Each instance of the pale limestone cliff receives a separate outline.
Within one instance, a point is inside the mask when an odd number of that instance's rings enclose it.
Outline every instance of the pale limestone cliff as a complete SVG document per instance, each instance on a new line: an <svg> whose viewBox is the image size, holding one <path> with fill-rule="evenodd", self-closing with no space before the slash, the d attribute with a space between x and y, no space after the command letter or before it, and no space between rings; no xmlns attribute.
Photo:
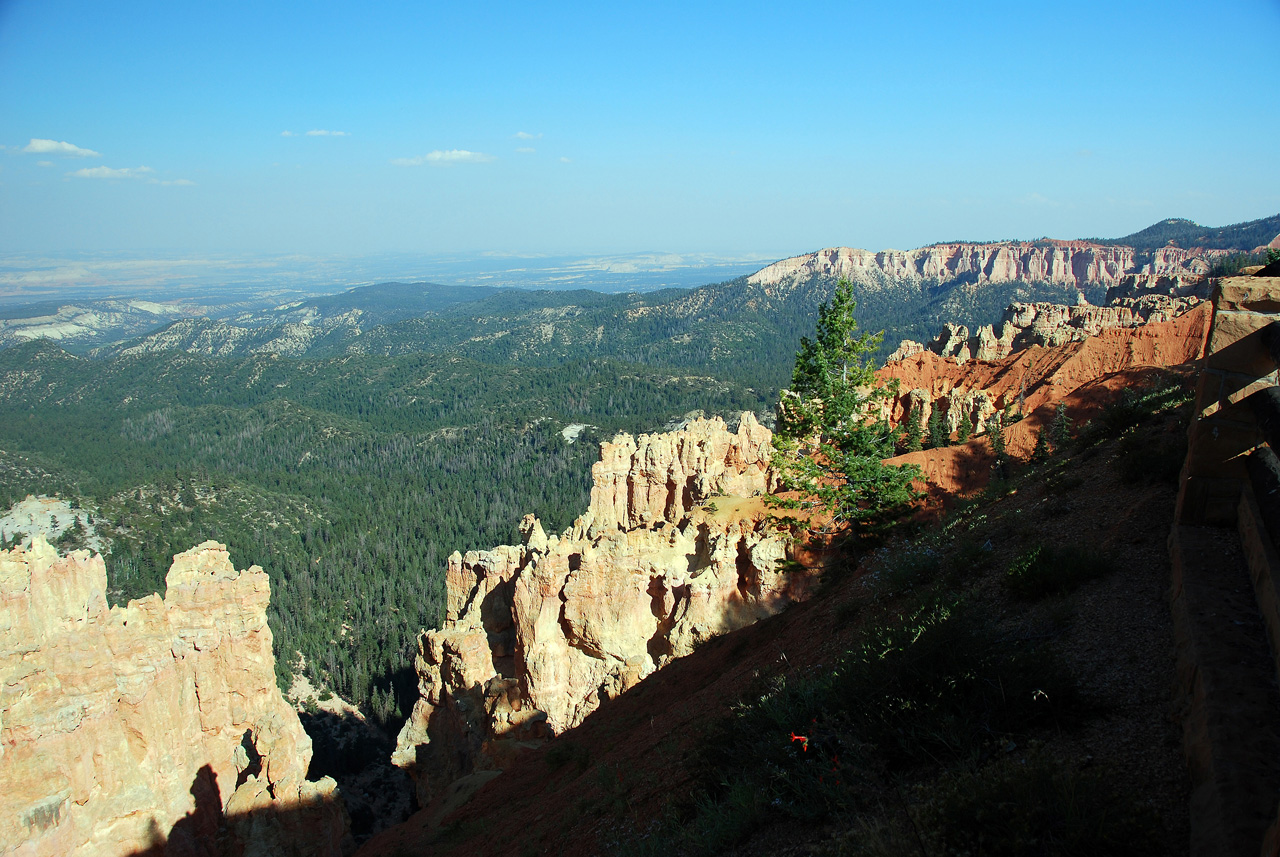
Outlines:
<svg viewBox="0 0 1280 857"><path fill-rule="evenodd" d="M336 855L342 853L347 817L331 780L306 780L312 744L276 686L271 632L265 616L270 594L267 575L257 566L237 573L223 546L211 541L173 558L164 599L157 594L108 610L103 558L80 550L62 558L39 536L29 548L0 552L0 855L96 855L155 854Z"/></svg>
<svg viewBox="0 0 1280 857"><path fill-rule="evenodd" d="M784 569L791 542L766 525L758 495L776 487L768 463L772 434L745 413L735 434L719 419L696 420L678 432L618 438L602 446L601 460L593 467L592 507L565 533L550 537L531 515L520 524L523 544L453 555L448 562L447 615L443 628L423 634L416 663L421 697L400 735L394 761L413 772L424 805L444 785L471 772L502 767L513 753L575 726L600 705L712 636L745 626L809 595L811 571Z"/></svg>
<svg viewBox="0 0 1280 857"><path fill-rule="evenodd" d="M747 278L750 283L768 286L799 282L814 276L846 277L857 282L875 282L879 276L910 280L966 281L979 284L1018 281L1055 283L1079 288L1102 285L1115 286L1129 273L1199 279L1209 270L1209 258L1221 252L1167 247L1148 253L1138 253L1131 247L1092 244L1080 241L1040 241L981 244L940 244L908 251L887 250L876 252L844 247L829 248L776 262Z"/></svg>

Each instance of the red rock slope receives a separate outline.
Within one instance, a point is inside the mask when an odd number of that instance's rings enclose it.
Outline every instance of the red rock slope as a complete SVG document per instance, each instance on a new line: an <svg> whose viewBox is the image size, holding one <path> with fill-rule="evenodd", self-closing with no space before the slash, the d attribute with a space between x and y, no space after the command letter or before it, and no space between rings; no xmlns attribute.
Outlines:
<svg viewBox="0 0 1280 857"><path fill-rule="evenodd" d="M1033 346L996 361L969 361L962 364L926 351L886 365L877 375L882 379L899 381L901 394L893 404L891 419L901 424L912 407L920 407L926 424L934 408L943 408L947 429L953 433L964 415L969 416L981 432L989 418L1011 404L1026 416L1005 430L1010 453L1025 458L1034 447L1038 431L1047 424L1058 401L1067 403L1070 417L1078 422L1097 406L1103 391L1119 389L1139 377L1133 373L1145 368L1174 366L1192 362L1202 355L1213 308L1202 302L1176 318L1129 328L1112 328L1082 340L1051 347ZM959 446L904 454L889 461L918 464L933 489L948 493L962 493L985 485L990 468L989 441L979 437Z"/></svg>

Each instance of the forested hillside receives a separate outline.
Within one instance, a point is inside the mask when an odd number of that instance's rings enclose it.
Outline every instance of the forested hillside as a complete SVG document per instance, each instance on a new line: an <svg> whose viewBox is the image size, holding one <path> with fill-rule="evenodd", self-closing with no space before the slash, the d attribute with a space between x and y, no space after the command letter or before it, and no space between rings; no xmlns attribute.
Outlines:
<svg viewBox="0 0 1280 857"><path fill-rule="evenodd" d="M114 543L107 567L114 599L121 601L160 589L172 555L210 537L227 543L237 565L261 564L273 579L272 620L281 667L296 663L297 650L330 686L387 718L394 712L390 678L409 667L414 636L440 619L445 558L455 549L485 548L514 539L519 517L533 511L553 529L564 528L585 508L598 439L620 430L647 431L696 408L721 413L768 409L770 394L731 381L598 360L578 360L551 367L496 366L445 356L351 357L305 361L266 356L220 360L175 352L98 361L75 357L49 344L37 343L0 352L0 505L5 507L29 493L63 494L91 507ZM560 432L573 422L592 425L570 444Z"/></svg>
<svg viewBox="0 0 1280 857"><path fill-rule="evenodd" d="M96 352L98 356L183 351L199 354L240 355L278 351L304 357L454 355L488 363L550 367L573 361L606 358L642 365L722 374L749 385L777 390L790 376L789 359L803 334L811 329L818 305L832 297L836 278L819 276L787 290L753 284L744 278L691 290L670 290L641 294L609 295L587 291L502 291L386 324L367 325L364 315L328 315L324 324L249 324L245 321L182 320L147 336ZM884 276L857 284L858 316L864 329L887 331L880 357L888 355L902 338L929 340L944 321L975 326L997 322L1004 308L1013 300L1075 301L1076 292L1062 285L1018 281L986 284L979 288L936 280L902 281ZM1105 286L1086 292L1090 299L1102 302Z"/></svg>
<svg viewBox="0 0 1280 857"><path fill-rule="evenodd" d="M59 494L90 507L112 547L108 567L113 597L120 601L161 589L171 555L211 537L228 544L237 565L262 564L273 581L272 619L281 669L293 668L301 651L313 676L383 717L393 716L392 677L408 668L414 635L440 618L445 558L455 549L485 548L514 539L518 518L533 511L554 531L564 528L585 508L597 441L620 430L652 431L690 411L770 413L802 335L812 332L817 307L834 293L835 277L819 274L763 285L746 277L694 289L615 295L586 291L528 291L388 283L218 320L185 318L148 335L78 357L40 339L0 352L0 508L31 494ZM879 354L886 355L903 337L927 342L945 321L974 327L995 322L1011 301L1075 302L1076 288L1054 283L901 277L873 271L854 283L861 329L886 332ZM589 425L573 443L560 433L572 423ZM1101 302L1105 286L1081 285L1090 301ZM84 534L70 533L62 546L73 547Z"/></svg>
<svg viewBox="0 0 1280 857"><path fill-rule="evenodd" d="M1151 250L1166 246L1171 242L1182 248L1200 247L1207 249L1250 251L1260 246L1264 246L1280 235L1280 214L1256 220L1222 227L1206 227L1187 219L1169 218L1132 234L1116 239L1091 239L1098 243L1131 246L1140 251Z"/></svg>

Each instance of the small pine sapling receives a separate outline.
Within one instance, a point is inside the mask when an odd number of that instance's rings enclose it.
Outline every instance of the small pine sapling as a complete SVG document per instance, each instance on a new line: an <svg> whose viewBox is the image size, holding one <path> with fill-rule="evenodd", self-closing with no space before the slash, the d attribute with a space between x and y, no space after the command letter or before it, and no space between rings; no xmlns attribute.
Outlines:
<svg viewBox="0 0 1280 857"><path fill-rule="evenodd" d="M1037 434L1037 439L1030 458L1038 463L1048 459L1050 452L1048 437L1048 433L1046 429L1041 429Z"/></svg>
<svg viewBox="0 0 1280 857"><path fill-rule="evenodd" d="M1059 455L1063 453L1071 440L1071 434L1072 422L1068 416L1065 403L1059 402L1056 407L1054 416L1050 423L1049 430L1050 437L1049 442L1054 453Z"/></svg>
<svg viewBox="0 0 1280 857"><path fill-rule="evenodd" d="M946 430L945 420L941 408L935 405L928 421L928 429L927 448L942 448L948 446L950 441L949 434Z"/></svg>
<svg viewBox="0 0 1280 857"><path fill-rule="evenodd" d="M987 421L987 436L991 443L991 451L996 458L991 465L997 476L1005 476L1005 466L1009 452L1005 444L1005 422L998 413L992 415L991 420Z"/></svg>
<svg viewBox="0 0 1280 857"><path fill-rule="evenodd" d="M908 430L906 440L906 448L908 452L919 451L924 448L924 433L923 414L921 408L917 407L912 409L908 422Z"/></svg>
<svg viewBox="0 0 1280 857"><path fill-rule="evenodd" d="M972 415L966 411L961 411L957 434L957 444L964 444L970 439L973 429Z"/></svg>

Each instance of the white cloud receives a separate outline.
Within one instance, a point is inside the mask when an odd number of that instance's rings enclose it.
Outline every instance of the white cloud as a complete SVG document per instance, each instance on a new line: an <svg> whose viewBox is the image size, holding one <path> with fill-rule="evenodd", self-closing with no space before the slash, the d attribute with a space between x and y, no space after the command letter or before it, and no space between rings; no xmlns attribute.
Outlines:
<svg viewBox="0 0 1280 857"><path fill-rule="evenodd" d="M46 154L57 154L81 157L101 157L100 153L89 149L76 146L68 142L49 139L32 138L28 144L21 151L25 153Z"/></svg>
<svg viewBox="0 0 1280 857"><path fill-rule="evenodd" d="M396 158L391 161L392 165L408 167L427 164L436 165L445 165L455 163L482 163L494 160L494 156L488 154L458 149L450 150L437 150L421 155L408 158Z"/></svg>
<svg viewBox="0 0 1280 857"><path fill-rule="evenodd" d="M519 153L535 153L537 149L530 147L519 147L514 150Z"/></svg>
<svg viewBox="0 0 1280 857"><path fill-rule="evenodd" d="M37 161L37 165L43 167L49 167L54 166L53 162L45 160Z"/></svg>
<svg viewBox="0 0 1280 857"><path fill-rule="evenodd" d="M104 166L86 168L66 173L68 177L105 179L135 179L144 180L149 184L165 186L194 186L196 182L186 179L161 180L150 175L155 172L152 168L144 166L133 168L112 168Z"/></svg>
<svg viewBox="0 0 1280 857"><path fill-rule="evenodd" d="M539 139L543 136L542 133L532 134L524 131L520 131L513 135L516 139L525 140L530 140Z"/></svg>
<svg viewBox="0 0 1280 857"><path fill-rule="evenodd" d="M287 130L281 132L281 137L290 137L297 136L291 131Z"/></svg>
<svg viewBox="0 0 1280 857"><path fill-rule="evenodd" d="M317 129L306 131L306 136L349 136L349 133L344 131L336 131Z"/></svg>
<svg viewBox="0 0 1280 857"><path fill-rule="evenodd" d="M562 156L558 159L563 163L571 163L571 159L567 157Z"/></svg>
<svg viewBox="0 0 1280 857"><path fill-rule="evenodd" d="M151 168L144 166L133 168L111 168L104 166L85 168L65 174L72 177L109 179L128 178L145 178L147 174L154 172Z"/></svg>

